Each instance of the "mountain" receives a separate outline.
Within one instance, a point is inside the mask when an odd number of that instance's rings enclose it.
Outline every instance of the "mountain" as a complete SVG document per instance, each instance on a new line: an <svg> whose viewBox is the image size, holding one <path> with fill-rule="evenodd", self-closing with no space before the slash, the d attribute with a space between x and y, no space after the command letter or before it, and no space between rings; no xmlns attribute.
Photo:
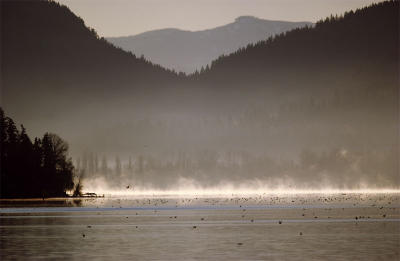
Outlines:
<svg viewBox="0 0 400 261"><path fill-rule="evenodd" d="M318 22L314 27L295 29L241 49L234 53L221 57L214 61L210 67L202 73L190 76L196 83L214 89L222 89L228 92L239 89L242 94L249 93L263 97L266 105L280 103L285 112L293 122L300 119L317 123L326 127L320 134L333 141L333 137L347 128L358 135L351 138L344 133L337 137L336 143L357 141L360 147L370 145L375 148L382 147L398 146L399 120L399 100L399 1L386 1L353 11L346 12L343 16L332 16ZM339 132L333 135L330 131L333 127Z"/></svg>
<svg viewBox="0 0 400 261"><path fill-rule="evenodd" d="M200 31L187 31L176 29L164 29L151 31L132 36L120 37L113 37L105 38L111 43L135 54L138 56L144 55L149 60L166 68L172 69L179 72L192 73L197 70L200 71L201 67L205 67L221 55L233 52L251 43L255 43L281 33L300 27L311 26L313 23L305 22L293 22L265 20L250 16L240 16L232 23L211 29Z"/></svg>
<svg viewBox="0 0 400 261"><path fill-rule="evenodd" d="M399 168L399 82L399 45L399 1L386 1L348 12L341 16L332 16L316 23L315 27L295 29L241 49L236 52L219 58L203 73L191 75L192 80L198 84L227 93L235 91L240 92L243 98L249 93L260 98L251 100L254 105L258 99L263 100L263 105L255 105L248 113L243 125L267 123L265 128L278 129L282 132L274 135L266 134L261 135L258 140L278 141L288 151L298 145L322 151L329 147L344 148L358 151L360 160L373 160L386 158L385 169L377 169L372 163L376 177L390 175L393 181ZM368 150L375 155L368 155ZM371 173L366 168L364 173Z"/></svg>
<svg viewBox="0 0 400 261"><path fill-rule="evenodd" d="M319 78L323 72L329 72L331 76L337 73L351 73L365 73L365 77L376 77L375 73L388 73L392 76L396 76L399 59L399 1L387 1L382 3L376 4L354 11L347 12L342 16L332 16L318 22L315 26L295 29L248 46L228 55L224 55L213 61L209 69L200 76L200 78L219 83L228 82L232 83L267 82L274 80L281 82L291 78L303 77L302 80L307 80ZM372 70L374 74L369 74Z"/></svg>
<svg viewBox="0 0 400 261"><path fill-rule="evenodd" d="M174 115L175 121L165 116L159 121L142 122L123 127L125 133L139 133L146 129L143 140L150 147L164 147L178 158L175 172L169 178L184 172L187 178L192 178L204 185L224 184L236 181L238 185L250 179L263 180L268 184L278 184L282 181L309 188L332 186L340 188L385 187L398 187L399 153L399 1L386 1L337 16L332 16L320 21L313 27L295 29L248 46L228 55L221 56L203 71L189 76L187 91L196 86L200 89L180 111L187 118ZM160 166L156 164L142 176L136 176L146 184L154 184L156 179L153 173ZM155 158L145 158L150 162L168 158L166 153ZM201 100L200 115L193 109L197 100ZM159 187L168 183L163 171L163 180L159 182ZM149 130L154 130L153 134L148 136ZM144 157L138 156L140 162Z"/></svg>
<svg viewBox="0 0 400 261"><path fill-rule="evenodd" d="M67 7L52 1L35 1L1 1L1 70L2 82L1 103L4 109L17 119L35 128L40 128L34 135L44 131L43 123L66 117L66 112L71 117L82 114L83 108L88 108L95 111L94 107L113 107L108 103L115 101L115 97L132 97L131 102L140 94L179 80L178 76L170 71L127 52L115 47L104 39L98 36L94 30L86 27L83 20L70 11ZM97 114L91 112L92 118Z"/></svg>
<svg viewBox="0 0 400 261"><path fill-rule="evenodd" d="M79 170L84 170L88 178L101 174L116 185L124 178L132 178L132 183L149 187L167 187L176 185L180 178L193 179L201 185L212 186L220 184L245 184L248 180L268 184L294 184L303 188L344 188L399 187L398 174L399 164L399 110L399 1L387 1L323 20L312 27L295 29L242 48L231 54L221 56L202 72L187 76L171 72L114 46L98 36L67 8L51 1L1 1L1 71L2 105L7 115L24 124L27 130L35 136L47 131L59 134L70 143L71 153ZM99 170L99 158L103 167ZM129 173L125 172L128 161Z"/></svg>

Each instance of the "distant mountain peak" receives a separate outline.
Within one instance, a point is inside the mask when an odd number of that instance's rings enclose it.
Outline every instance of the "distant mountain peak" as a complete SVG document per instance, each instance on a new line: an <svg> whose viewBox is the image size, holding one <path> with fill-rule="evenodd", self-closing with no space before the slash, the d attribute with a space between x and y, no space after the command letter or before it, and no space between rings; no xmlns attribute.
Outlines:
<svg viewBox="0 0 400 261"><path fill-rule="evenodd" d="M255 43L266 39L274 35L311 24L307 22L297 22L275 21L261 19L250 15L238 16L233 22L228 24L209 29L197 31L186 31L173 28L169 28L145 32L138 35L123 37L111 37L106 39L116 46L140 56L142 55L152 62L176 71L182 71L188 73L192 73L208 65L220 56L231 53L251 43Z"/></svg>
<svg viewBox="0 0 400 261"><path fill-rule="evenodd" d="M241 23L245 23L252 22L260 20L260 19L254 16L240 16L236 18L235 21L236 22Z"/></svg>

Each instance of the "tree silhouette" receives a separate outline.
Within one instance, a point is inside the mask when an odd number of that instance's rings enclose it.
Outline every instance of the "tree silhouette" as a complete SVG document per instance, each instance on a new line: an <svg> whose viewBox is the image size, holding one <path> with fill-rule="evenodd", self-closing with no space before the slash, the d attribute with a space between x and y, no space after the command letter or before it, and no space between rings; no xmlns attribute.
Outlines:
<svg viewBox="0 0 400 261"><path fill-rule="evenodd" d="M12 119L4 115L4 111L0 107L0 116L1 138L0 142L1 154L1 184L0 195L2 198L15 197L33 197L56 196L66 196L66 192L73 189L74 168L71 160L68 156L68 144L55 134L45 133L42 139L35 138L33 143L27 134L26 129L22 126L19 132Z"/></svg>

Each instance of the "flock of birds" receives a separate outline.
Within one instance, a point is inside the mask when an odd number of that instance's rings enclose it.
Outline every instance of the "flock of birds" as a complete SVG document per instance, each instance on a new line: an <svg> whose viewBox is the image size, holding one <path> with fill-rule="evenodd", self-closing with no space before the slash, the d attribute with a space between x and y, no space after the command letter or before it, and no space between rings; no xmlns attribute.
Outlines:
<svg viewBox="0 0 400 261"><path fill-rule="evenodd" d="M400 214L400 194L361 194L347 193L327 195L304 194L300 195L270 195L266 193L261 195L245 196L240 196L232 194L230 197L207 197L203 196L183 197L160 197L154 196L150 197L104 198L92 199L92 203L98 208L111 206L112 209L126 210L130 213L136 209L134 216L141 216L140 212L144 212L148 216L149 212L153 212L153 216L163 217L168 216L169 220L178 220L180 215L166 215L163 210L176 213L183 213L176 210L183 211L186 209L196 210L221 210L239 212L238 220L251 223L257 223L255 211L274 211L283 209L288 210L294 210L302 214L295 219L314 219L323 218L328 219L336 217L344 217L349 218L349 209L351 214L358 211L363 213L352 217L356 222L362 219L379 218L385 218L388 216L399 218ZM199 217L200 222L214 222L211 216ZM286 220L274 217L278 225L282 225ZM193 230L198 229L200 223L196 224L191 224ZM302 236L304 231L299 231L297 235ZM243 245L243 242L238 242L238 246ZM337 214L341 211L348 214ZM86 234L82 232L82 237L85 238ZM127 219L130 217L124 212ZM132 188L128 184L127 189ZM93 228L89 224L88 229Z"/></svg>

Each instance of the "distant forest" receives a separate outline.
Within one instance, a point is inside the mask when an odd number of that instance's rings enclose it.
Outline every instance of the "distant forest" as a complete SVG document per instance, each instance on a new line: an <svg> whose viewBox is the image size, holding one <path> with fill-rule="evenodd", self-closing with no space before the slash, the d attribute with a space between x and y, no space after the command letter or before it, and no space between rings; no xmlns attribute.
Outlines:
<svg viewBox="0 0 400 261"><path fill-rule="evenodd" d="M74 167L70 158L67 157L68 147L67 143L58 136L50 133L45 133L43 138L35 138L33 143L27 134L25 129L22 124L20 132L12 119L4 115L4 111L0 107L0 149L1 157L0 198L56 197L62 197L67 196L66 192L74 188Z"/></svg>
<svg viewBox="0 0 400 261"><path fill-rule="evenodd" d="M87 152L76 159L75 164L78 171L85 174L85 180L90 182L100 178L107 184L109 189L122 190L128 183L140 188L175 189L183 179L189 183L206 188L211 188L228 186L277 189L282 186L286 188L311 189L322 189L326 188L345 189L376 188L396 188L398 184L398 161L396 147L392 146L385 151L357 151L340 148L334 148L328 151L303 150L296 160L281 159L269 156L256 156L245 151L227 151L223 152L213 149L197 151L193 153L182 152L172 155L168 158L162 158L151 155L141 154L137 156L121 159L118 155L111 159L98 153Z"/></svg>

